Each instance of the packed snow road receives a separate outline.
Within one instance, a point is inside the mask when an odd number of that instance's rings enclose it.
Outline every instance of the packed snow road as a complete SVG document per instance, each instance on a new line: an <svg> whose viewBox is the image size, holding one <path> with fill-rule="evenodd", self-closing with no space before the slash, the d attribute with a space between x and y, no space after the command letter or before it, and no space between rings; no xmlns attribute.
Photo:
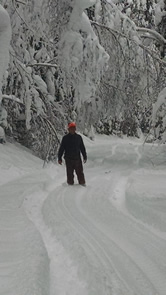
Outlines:
<svg viewBox="0 0 166 295"><path fill-rule="evenodd" d="M2 186L6 188L3 197L0 193L0 207L4 214L0 215L0 225L3 242L0 241L0 283L0 294L23 295L41 294L60 295L166 295L166 194L165 190L166 166L165 160L166 148L148 145L144 146L140 142L104 137L98 137L95 143L85 140L88 151L88 163L84 166L87 183L86 188L78 185L68 187L65 183L65 167L54 165L42 170L38 159L32 164L33 156L29 155L25 162L26 168L22 168L21 164L13 161L12 165L16 165L17 178ZM16 271L17 276L13 276L10 266ZM12 215L4 211L12 208ZM10 241L15 241L12 247ZM18 280L20 275L21 280L19 285ZM17 247L22 250L17 252ZM10 232L6 225L10 226ZM15 225L11 230L11 224ZM43 284L43 292L40 284Z"/></svg>

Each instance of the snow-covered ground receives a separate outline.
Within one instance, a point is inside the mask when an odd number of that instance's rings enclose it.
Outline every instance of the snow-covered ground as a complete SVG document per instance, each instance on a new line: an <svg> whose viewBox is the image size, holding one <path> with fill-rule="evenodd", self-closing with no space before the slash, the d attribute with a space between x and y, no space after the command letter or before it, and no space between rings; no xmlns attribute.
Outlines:
<svg viewBox="0 0 166 295"><path fill-rule="evenodd" d="M166 295L166 146L147 145L143 146L140 141L103 136L98 138L93 142L84 138L88 153L88 161L84 168L88 186L84 187L77 185L69 188L65 183L65 167L51 164L43 169L43 162L32 155L24 148L10 144L0 145L0 286L0 295L125 295Z"/></svg>

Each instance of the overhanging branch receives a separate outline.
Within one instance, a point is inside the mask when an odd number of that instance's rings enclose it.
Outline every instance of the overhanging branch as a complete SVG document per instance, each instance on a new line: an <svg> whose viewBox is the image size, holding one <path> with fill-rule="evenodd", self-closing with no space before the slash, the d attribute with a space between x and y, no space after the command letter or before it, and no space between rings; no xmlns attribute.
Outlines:
<svg viewBox="0 0 166 295"><path fill-rule="evenodd" d="M149 53L147 54L149 54L160 63L164 65L166 65L166 61L165 61L161 59L157 56L155 55L153 51L152 51L147 47L142 44L139 43L125 35L125 34L118 31L114 29L110 28L109 27L94 21L91 21L91 24L97 26L101 27L101 28L105 29L111 33L111 34L115 35L115 34L123 37L127 39L127 40L132 42L143 49ZM166 41L164 38L165 42L166 42Z"/></svg>
<svg viewBox="0 0 166 295"><path fill-rule="evenodd" d="M158 41L163 44L163 43L166 44L166 39L156 31L146 28L140 27L136 27L136 30L139 32L147 33L154 36L156 40L157 41ZM148 38L148 35L147 36Z"/></svg>

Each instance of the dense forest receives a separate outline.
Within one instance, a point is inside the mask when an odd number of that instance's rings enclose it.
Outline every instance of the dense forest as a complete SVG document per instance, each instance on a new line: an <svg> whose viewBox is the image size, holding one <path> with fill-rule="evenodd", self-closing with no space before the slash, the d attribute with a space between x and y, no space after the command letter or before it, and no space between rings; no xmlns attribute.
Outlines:
<svg viewBox="0 0 166 295"><path fill-rule="evenodd" d="M95 132L107 134L134 136L140 137L143 133L146 140L166 142L166 82L165 78L166 66L166 1L142 0L60 0L0 0L1 12L7 11L10 18L12 34L9 50L9 63L8 69L3 71L3 81L1 77L2 96L0 110L0 125L3 129L8 140L15 140L29 148L38 156L47 161L55 159L60 140L66 129L67 123L72 120L77 122L78 130L93 139ZM8 43L3 43L3 38L10 35L10 29L1 33L2 23L0 19L0 60L1 70L4 58L3 53L8 54L3 48Z"/></svg>

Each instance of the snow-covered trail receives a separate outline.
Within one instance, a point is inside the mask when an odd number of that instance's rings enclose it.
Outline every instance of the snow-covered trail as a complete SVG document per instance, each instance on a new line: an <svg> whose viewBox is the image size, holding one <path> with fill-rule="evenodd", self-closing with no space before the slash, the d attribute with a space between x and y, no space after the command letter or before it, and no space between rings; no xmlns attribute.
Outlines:
<svg viewBox="0 0 166 295"><path fill-rule="evenodd" d="M162 224L156 222L155 226L159 228L155 235L155 228L151 229L151 225L145 224L140 219L133 217L131 209L128 211L128 203L130 199L126 201L126 192L131 190L127 186L134 172L139 173L138 164L141 158L138 146L121 146L115 145L111 152L109 144L108 145L92 151L89 155L90 159L94 158L103 161L98 165L88 165L92 167L87 170L88 187L84 188L78 186L70 187L58 188L49 195L43 206L43 217L46 224L52 230L52 234L58 238L78 269L78 273L80 280L86 282L87 294L92 295L102 294L121 295L138 295L166 295L166 240L160 231L165 226L166 230L166 218L164 214ZM98 158L99 150L101 151L105 149L103 158ZM166 199L164 195L162 202L160 209L166 204ZM139 211L139 203L143 201L140 195L140 200L137 205ZM111 157L112 159L112 164L109 171L109 161L111 165ZM134 193L139 195L138 190ZM142 163L143 166L148 164ZM143 170L140 171L142 176Z"/></svg>
<svg viewBox="0 0 166 295"><path fill-rule="evenodd" d="M17 178L1 186L0 202L0 209L5 214L0 214L0 234L3 238L3 242L0 241L0 294L16 295L47 295L166 295L166 198L165 187L166 169L164 159L166 151L164 147L152 147L148 145L144 147L138 142L105 137L99 138L93 143L86 140L88 149L88 162L85 167L85 173L87 181L87 188L76 185L72 187L65 186L65 167L53 166L42 170L40 159L33 163L33 156L27 156L26 168L21 167L21 160L25 155L17 156L18 150L12 156L17 158L9 165L7 158L1 159L1 168L8 167L8 173L4 168L4 172L11 176L12 165L17 162L16 176ZM17 274L13 277L12 270ZM12 213L6 213L12 208ZM16 225L11 230L11 224ZM4 246L7 252L4 256ZM7 273L4 279L4 269ZM12 239L14 247L10 245ZM21 251L16 252L18 246ZM21 284L17 283L21 277ZM14 263L10 260L15 259Z"/></svg>

